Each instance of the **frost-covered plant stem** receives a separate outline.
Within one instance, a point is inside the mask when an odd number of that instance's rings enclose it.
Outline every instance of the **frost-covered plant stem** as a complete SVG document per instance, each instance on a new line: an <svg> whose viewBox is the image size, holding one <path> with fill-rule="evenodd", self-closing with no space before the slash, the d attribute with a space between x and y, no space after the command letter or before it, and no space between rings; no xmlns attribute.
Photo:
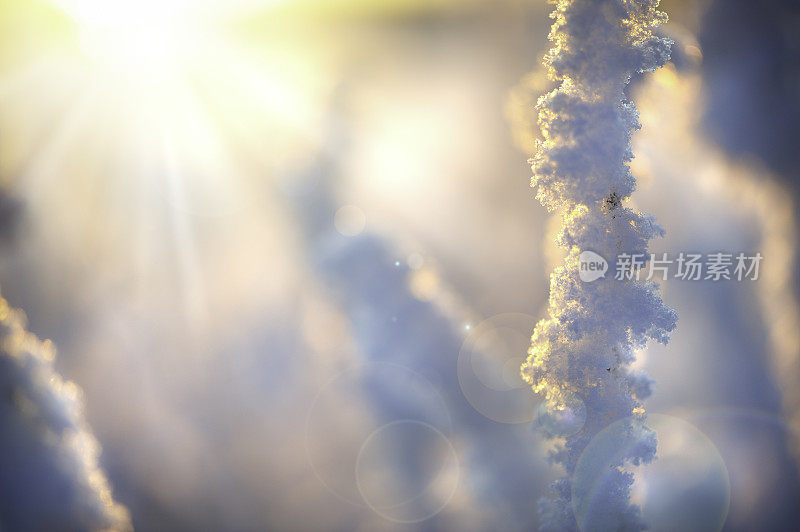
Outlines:
<svg viewBox="0 0 800 532"><path fill-rule="evenodd" d="M626 461L637 464L654 458L655 436L640 425L638 443L611 465L610 483L605 482L602 522L588 524L575 519L572 476L583 450L602 429L619 419L645 419L641 402L650 392L650 380L627 369L637 350L649 339L666 342L678 316L663 304L655 283L635 280L615 281L613 271L592 283L583 283L578 276L578 255L588 249L610 260L622 253L645 254L649 240L664 233L652 217L624 206L636 183L629 170L631 134L639 127L635 106L627 98L624 91L633 73L660 68L669 57L670 41L653 32L667 17L657 10L659 0L559 0L551 17L555 19L549 38L555 44L544 58L551 78L560 85L537 101L541 137L532 161L537 198L551 211L558 211L564 220L557 241L569 251L564 263L552 273L548 317L536 326L528 359L522 369L523 376L545 399L550 410L559 413L581 410L586 416L580 430L554 434L560 440L551 458L565 467L566 477L554 483L552 496L539 502L542 530L569 530L588 525L590 529L639 530L645 528L638 508L629 503L632 476L620 469Z"/></svg>

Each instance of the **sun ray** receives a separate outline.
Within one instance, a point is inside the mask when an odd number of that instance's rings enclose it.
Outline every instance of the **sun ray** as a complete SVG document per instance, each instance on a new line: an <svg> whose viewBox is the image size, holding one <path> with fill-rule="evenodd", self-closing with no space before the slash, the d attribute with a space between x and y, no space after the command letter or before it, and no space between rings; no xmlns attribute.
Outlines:
<svg viewBox="0 0 800 532"><path fill-rule="evenodd" d="M74 145L76 139L80 134L84 134L91 115L91 105L97 94L94 87L90 86L76 99L64 113L57 126L48 128L46 133L47 138L41 142L42 148L32 153L28 162L20 173L23 175L22 182L18 183L19 187L27 197L36 197L42 195L47 187L54 181L62 177L64 172L59 168L64 162L66 156Z"/></svg>
<svg viewBox="0 0 800 532"><path fill-rule="evenodd" d="M195 238L187 212L172 207L171 211L172 233L172 239L178 257L180 270L180 279L186 317L192 327L201 327L208 320L207 300L203 284L195 242ZM185 203L185 184L175 161L174 145L169 132L165 131L163 135L163 141L165 173L171 200L175 204Z"/></svg>

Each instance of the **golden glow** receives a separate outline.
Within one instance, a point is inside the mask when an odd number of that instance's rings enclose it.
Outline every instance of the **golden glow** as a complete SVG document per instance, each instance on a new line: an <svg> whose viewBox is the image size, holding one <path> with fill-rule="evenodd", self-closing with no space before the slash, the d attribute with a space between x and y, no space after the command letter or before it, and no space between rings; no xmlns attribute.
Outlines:
<svg viewBox="0 0 800 532"><path fill-rule="evenodd" d="M239 27L254 9L259 15L279 7L283 0L0 0L0 35L0 174L10 195L24 198L30 218L53 249L86 264L98 264L112 276L137 279L139 293L163 284L173 290L191 327L203 327L215 297L205 280L214 266L199 259L209 237L204 220L235 216L252 221L242 239L267 241L262 235L278 216L274 194L268 194L279 166L302 160L321 143L320 124L329 95L339 79L330 75L331 62L319 52L324 41L305 35L290 36L265 30L259 43L249 39ZM176 270L158 267L159 257Z"/></svg>
<svg viewBox="0 0 800 532"><path fill-rule="evenodd" d="M428 301L432 300L437 294L439 286L439 277L436 271L432 267L427 267L413 272L410 281L410 288L414 296L419 300Z"/></svg>
<svg viewBox="0 0 800 532"><path fill-rule="evenodd" d="M154 0L144 0L136 2L113 0L104 1L92 0L59 0L65 11L78 25L81 46L89 56L105 63L110 67L118 66L129 72L140 74L173 67L180 57L197 44L199 38L189 32L188 17L181 16L181 11L187 7L183 1L158 2Z"/></svg>

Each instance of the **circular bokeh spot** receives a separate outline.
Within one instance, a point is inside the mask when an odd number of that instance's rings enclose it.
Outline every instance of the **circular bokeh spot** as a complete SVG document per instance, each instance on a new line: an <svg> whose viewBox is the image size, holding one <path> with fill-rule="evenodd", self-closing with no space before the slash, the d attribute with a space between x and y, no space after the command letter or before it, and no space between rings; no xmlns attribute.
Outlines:
<svg viewBox="0 0 800 532"><path fill-rule="evenodd" d="M492 317L469 329L469 334L462 345L459 355L457 367L459 382L463 394L472 407L486 417L498 422L513 424L530 423L535 418L538 401L531 389L521 378L520 367L526 358L530 343L530 337L537 320L529 315L518 313L504 313Z"/></svg>
<svg viewBox="0 0 800 532"><path fill-rule="evenodd" d="M619 526L620 512L628 506L624 495L625 490L632 482L631 501L642 509L642 519L650 530L712 531L721 529L727 515L730 499L730 486L727 468L715 445L695 426L681 419L661 414L650 414L644 424L639 418L632 417L619 420L600 431L585 448L577 464L572 479L572 501L576 519L581 530L606 530ZM652 463L636 465L636 460L653 456L654 449L656 458Z"/></svg>
<svg viewBox="0 0 800 532"><path fill-rule="evenodd" d="M351 367L337 374L319 390L307 414L305 441L308 460L319 481L330 491L345 501L358 506L365 506L358 489L355 473L358 454L365 442L377 428L397 420L415 420L432 426L448 434L451 429L451 419L445 403L437 389L427 378L408 368L393 363L373 362Z"/></svg>
<svg viewBox="0 0 800 532"><path fill-rule="evenodd" d="M407 263L410 269L414 270L418 270L423 266L424 262L424 257L420 253L414 252L409 255L407 259Z"/></svg>
<svg viewBox="0 0 800 532"><path fill-rule="evenodd" d="M640 504L645 521L653 531L716 531L722 529L729 508L730 496L729 475L724 461L717 448L703 432L689 422L676 417L659 414L648 415L647 426L655 431L657 440L657 460L637 470L632 499Z"/></svg>
<svg viewBox="0 0 800 532"><path fill-rule="evenodd" d="M345 205L337 210L334 217L334 226L339 233L345 236L354 236L359 234L365 229L366 223L366 216L362 210L358 207L353 205Z"/></svg>
<svg viewBox="0 0 800 532"><path fill-rule="evenodd" d="M374 431L365 441L357 457L356 476L359 491L366 504L378 514L388 520L400 523L415 523L431 518L442 510L452 498L457 488L459 479L459 461L454 448L446 436L433 426L423 422L410 420L399 420L382 426Z"/></svg>

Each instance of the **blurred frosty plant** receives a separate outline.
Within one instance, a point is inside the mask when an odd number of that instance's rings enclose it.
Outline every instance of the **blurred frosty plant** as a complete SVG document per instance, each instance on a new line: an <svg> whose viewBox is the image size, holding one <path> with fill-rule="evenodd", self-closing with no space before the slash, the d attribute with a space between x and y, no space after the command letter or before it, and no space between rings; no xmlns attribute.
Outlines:
<svg viewBox="0 0 800 532"><path fill-rule="evenodd" d="M4 400L0 402L0 422L4 428L0 435L0 511L0 528L11 530L97 530L120 531L132 530L129 511L113 499L110 483L99 464L100 447L85 420L82 392L77 385L64 379L54 369L55 349L50 341L41 341L26 329L26 319L24 313L9 306L6 300L0 297L0 391Z"/></svg>

